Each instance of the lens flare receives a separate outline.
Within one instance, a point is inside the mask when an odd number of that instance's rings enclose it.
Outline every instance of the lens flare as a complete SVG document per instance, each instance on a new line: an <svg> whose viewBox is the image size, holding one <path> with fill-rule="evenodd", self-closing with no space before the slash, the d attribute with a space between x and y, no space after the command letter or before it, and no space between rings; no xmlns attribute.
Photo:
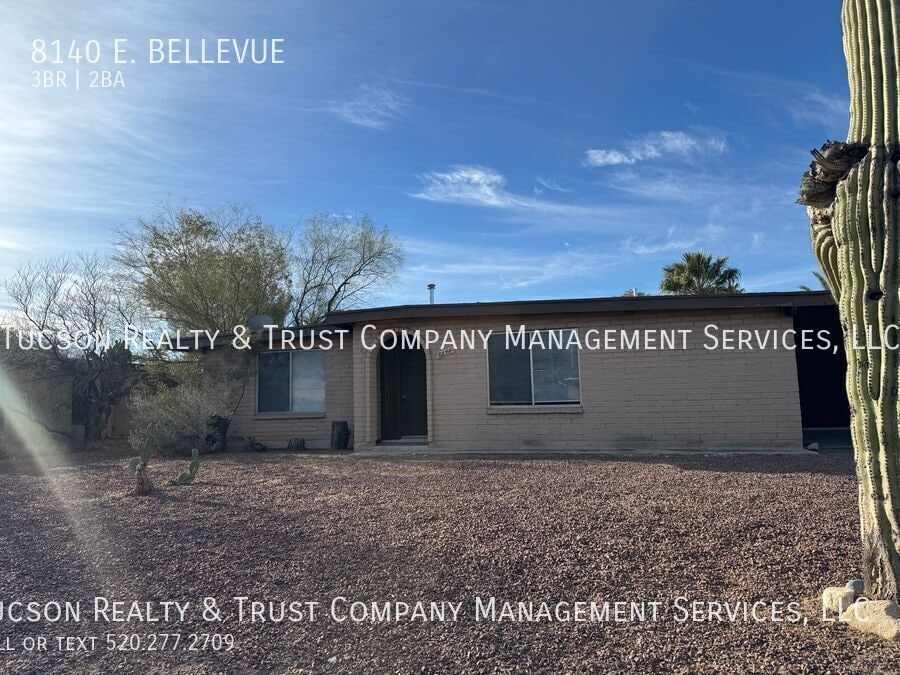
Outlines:
<svg viewBox="0 0 900 675"><path fill-rule="evenodd" d="M0 408L5 426L16 438L33 464L41 474L56 503L78 543L78 548L87 559L88 566L96 577L92 580L104 591L121 585L113 584L114 576L111 571L119 566L108 537L98 520L87 513L83 506L90 497L76 487L76 483L63 474L72 456L67 443L60 443L58 432L53 432L33 415L34 406L30 403L27 396L10 373L11 369L0 363Z"/></svg>

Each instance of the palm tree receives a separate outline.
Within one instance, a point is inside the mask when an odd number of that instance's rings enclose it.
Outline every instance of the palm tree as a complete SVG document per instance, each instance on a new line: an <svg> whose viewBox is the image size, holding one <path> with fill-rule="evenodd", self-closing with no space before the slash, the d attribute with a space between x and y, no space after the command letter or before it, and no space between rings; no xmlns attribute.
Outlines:
<svg viewBox="0 0 900 675"><path fill-rule="evenodd" d="M728 257L714 257L702 251L684 252L682 259L664 268L664 276L659 287L662 293L678 295L716 295L744 293L739 284L741 273L737 268L728 266Z"/></svg>
<svg viewBox="0 0 900 675"><path fill-rule="evenodd" d="M827 279L825 277L821 272L814 270L812 273L817 280L820 285L822 290L830 290ZM803 284L799 288L806 292L810 292L813 290L809 285Z"/></svg>

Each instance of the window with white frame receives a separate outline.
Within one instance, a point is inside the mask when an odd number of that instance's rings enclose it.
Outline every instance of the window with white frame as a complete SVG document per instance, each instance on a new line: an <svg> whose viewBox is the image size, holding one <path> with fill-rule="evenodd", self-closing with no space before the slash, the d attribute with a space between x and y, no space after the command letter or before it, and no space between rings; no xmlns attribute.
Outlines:
<svg viewBox="0 0 900 675"><path fill-rule="evenodd" d="M533 337L531 333L524 333L525 340L516 344L503 333L491 335L488 342L489 403L494 406L549 405L577 404L581 402L579 360L577 341L573 340L574 329L538 331L538 336Z"/></svg>
<svg viewBox="0 0 900 675"><path fill-rule="evenodd" d="M325 413L325 352L320 350L260 353L258 357L258 382L257 411L261 413L278 412Z"/></svg>

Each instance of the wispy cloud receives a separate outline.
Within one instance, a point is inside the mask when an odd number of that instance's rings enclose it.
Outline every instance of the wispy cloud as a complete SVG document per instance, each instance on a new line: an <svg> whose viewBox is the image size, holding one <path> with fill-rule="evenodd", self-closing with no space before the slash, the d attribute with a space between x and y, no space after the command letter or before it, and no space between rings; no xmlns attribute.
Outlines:
<svg viewBox="0 0 900 675"><path fill-rule="evenodd" d="M849 97L846 91L841 93L827 92L818 87L807 82L768 73L730 70L684 59L684 63L703 70L716 78L730 90L757 100L763 100L773 109L780 109L784 115L785 111L795 123L800 125L817 124L829 130L845 130L849 115Z"/></svg>
<svg viewBox="0 0 900 675"><path fill-rule="evenodd" d="M656 288L660 268L687 250L700 248L731 256L739 267L763 255L768 263L783 258L782 249L765 245L759 235L760 224L779 219L786 223L783 238L805 238L805 226L799 222L794 229L790 224L803 215L792 211L794 187L727 171L717 173L692 167L663 167L648 165L625 166L603 174L599 183L593 183L596 199L605 199L603 206L582 206L549 199L523 196L511 190L503 174L482 166L457 166L422 176L422 190L414 196L435 202L465 205L498 211L511 219L556 223L563 220L569 227L515 229L516 237L500 247L488 241L461 248L439 244L432 250L419 242L408 246L410 267L406 278L417 281L412 296L418 298L418 286L433 281L458 300L483 299L486 292L514 297L598 294L619 294L629 287ZM777 287L790 277L747 281L746 288ZM558 233L569 230L580 240L570 247L559 243ZM501 235L492 230L492 239Z"/></svg>
<svg viewBox="0 0 900 675"><path fill-rule="evenodd" d="M379 85L362 85L353 99L328 105L324 108L333 113L341 119L351 124L363 127L382 130L402 117L411 102L407 97L385 86Z"/></svg>
<svg viewBox="0 0 900 675"><path fill-rule="evenodd" d="M540 177L535 180L541 187L547 190L564 193L571 193L573 190L569 188L565 188L561 186L555 181L548 179L540 178Z"/></svg>
<svg viewBox="0 0 900 675"><path fill-rule="evenodd" d="M112 24L123 36L161 29L185 13L174 1L142 5L139 9L108 5L103 11L87 13L73 7L29 5L0 8L0 21L4 26L6 47L0 79L0 203L0 248L14 248L27 254L74 246L95 246L108 240L108 233L98 234L98 223L110 218L133 217L160 198L151 189L163 175L178 175L183 186L201 171L192 160L192 151L184 148L173 135L173 111L187 96L179 85L184 74L147 66L143 59L125 69L126 87L102 92L85 86L75 91L71 69L67 88L33 88L27 75L31 40L38 35L63 34L74 39L106 34ZM132 40L134 51L139 51L138 40ZM5 275L6 265L0 264L0 276ZM109 53L110 45L104 41L102 49ZM34 236L40 227L41 237Z"/></svg>
<svg viewBox="0 0 900 675"><path fill-rule="evenodd" d="M846 97L829 94L817 89L812 89L802 94L799 99L788 100L788 109L795 121L799 123L812 122L828 128L840 127L849 123L849 103Z"/></svg>
<svg viewBox="0 0 900 675"><path fill-rule="evenodd" d="M723 135L715 134L698 135L682 131L661 131L641 136L627 142L622 149L588 149L585 154L585 163L590 166L598 167L635 164L639 162L673 156L685 158L711 154L723 154L728 148L727 142Z"/></svg>
<svg viewBox="0 0 900 675"><path fill-rule="evenodd" d="M528 198L519 199L505 190L506 179L494 169L473 165L455 165L445 172L428 172L420 177L423 184L422 190L412 195L418 198L436 202L455 203L495 207L506 207L520 203L535 201Z"/></svg>
<svg viewBox="0 0 900 675"><path fill-rule="evenodd" d="M622 249L636 256L655 256L661 254L680 253L684 251L700 247L715 245L721 241L726 230L722 226L710 223L699 227L670 226L662 236L653 234L639 237L628 237L622 243Z"/></svg>
<svg viewBox="0 0 900 675"><path fill-rule="evenodd" d="M27 249L27 247L23 241L18 241L7 238L0 238L0 251L22 251Z"/></svg>
<svg viewBox="0 0 900 675"><path fill-rule="evenodd" d="M740 213L751 214L764 209L791 208L795 201L796 188L793 183L779 183L750 176L737 176L729 172L715 173L706 170L667 168L645 166L641 167L624 167L603 177L602 185L645 203L661 203L727 207Z"/></svg>
<svg viewBox="0 0 900 675"><path fill-rule="evenodd" d="M818 288L818 283L812 272L814 265L797 267L762 273L745 275L742 285L749 289L763 291L775 288L780 289L797 289L801 285L808 285L813 288Z"/></svg>
<svg viewBox="0 0 900 675"><path fill-rule="evenodd" d="M768 238L764 232L753 232L751 240L750 251L754 253L759 253L764 252L769 244Z"/></svg>
<svg viewBox="0 0 900 675"><path fill-rule="evenodd" d="M500 294L541 287L545 289L554 283L598 278L602 270L623 261L624 255L620 252L611 252L594 247L559 245L545 251L522 250L507 246L487 246L482 243L467 245L443 241L407 238L402 242L410 261L405 277L420 280L422 289L425 281L438 281L442 301L491 299ZM411 298L417 298L420 291L418 287L411 289Z"/></svg>
<svg viewBox="0 0 900 675"><path fill-rule="evenodd" d="M687 239L673 239L669 237L663 240L643 239L627 239L624 243L624 247L636 255L641 256L655 255L662 253L677 252L687 250L697 246L698 242L697 238Z"/></svg>
<svg viewBox="0 0 900 675"><path fill-rule="evenodd" d="M413 197L429 201L491 208L534 221L577 229L603 223L614 224L621 221L624 214L622 209L614 206L573 204L514 193L506 188L506 178L494 169L476 165L455 165L444 171L429 172L420 176L422 186L419 192L412 193Z"/></svg>
<svg viewBox="0 0 900 675"><path fill-rule="evenodd" d="M397 84L405 86L441 91L453 94L468 96L476 96L500 100L510 102L519 102L527 99L520 97L511 96L498 92L479 87L465 86L460 86L437 82L427 82L412 80L396 80Z"/></svg>

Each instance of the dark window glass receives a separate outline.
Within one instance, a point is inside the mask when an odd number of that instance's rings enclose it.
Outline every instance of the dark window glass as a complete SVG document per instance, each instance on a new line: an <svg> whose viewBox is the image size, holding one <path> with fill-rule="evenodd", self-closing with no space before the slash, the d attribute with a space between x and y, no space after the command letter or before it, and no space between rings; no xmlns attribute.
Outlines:
<svg viewBox="0 0 900 675"><path fill-rule="evenodd" d="M574 331L568 330L561 331L541 331L544 347L537 344L532 348L532 360L535 404L572 403L580 403L580 384L577 346L573 342L572 346L566 348Z"/></svg>
<svg viewBox="0 0 900 675"><path fill-rule="evenodd" d="M520 347L512 345L507 350L506 337L505 333L491 336L488 343L490 405L528 405L532 404L530 357L527 347Z"/></svg>
<svg viewBox="0 0 900 675"><path fill-rule="evenodd" d="M297 351L292 354L292 392L291 403L293 411L298 412L316 413L325 411L325 352L321 350Z"/></svg>
<svg viewBox="0 0 900 675"><path fill-rule="evenodd" d="M490 405L543 405L580 403L580 379L577 344L573 339L575 331L571 329L526 333L525 346L515 347L511 342L507 350L506 333L490 336L488 344L489 378L490 386L489 399ZM567 346L572 339L572 347Z"/></svg>
<svg viewBox="0 0 900 675"><path fill-rule="evenodd" d="M258 412L281 412L290 410L290 388L291 384L290 357L290 352L277 352L273 353L260 354L258 358Z"/></svg>

